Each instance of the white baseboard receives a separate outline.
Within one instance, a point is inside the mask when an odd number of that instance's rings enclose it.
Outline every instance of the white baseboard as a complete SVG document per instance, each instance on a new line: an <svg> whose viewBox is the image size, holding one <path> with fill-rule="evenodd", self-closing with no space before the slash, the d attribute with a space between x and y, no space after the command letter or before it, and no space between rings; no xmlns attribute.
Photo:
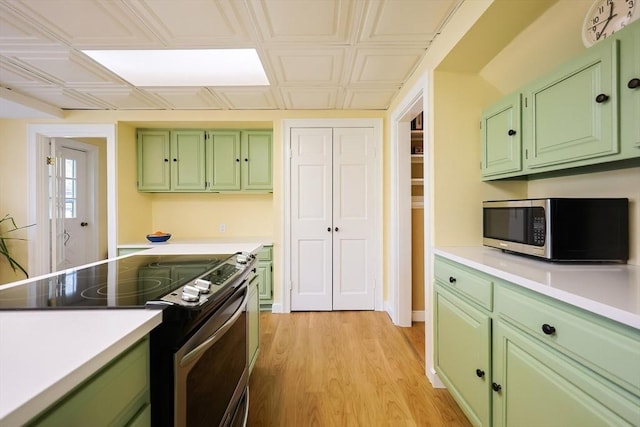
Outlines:
<svg viewBox="0 0 640 427"><path fill-rule="evenodd" d="M446 386L442 383L434 369L427 369L427 370L426 374L431 384L434 388L446 388Z"/></svg>
<svg viewBox="0 0 640 427"><path fill-rule="evenodd" d="M425 316L425 311L423 310L419 311L412 311L412 321L417 322L424 322L426 317Z"/></svg>

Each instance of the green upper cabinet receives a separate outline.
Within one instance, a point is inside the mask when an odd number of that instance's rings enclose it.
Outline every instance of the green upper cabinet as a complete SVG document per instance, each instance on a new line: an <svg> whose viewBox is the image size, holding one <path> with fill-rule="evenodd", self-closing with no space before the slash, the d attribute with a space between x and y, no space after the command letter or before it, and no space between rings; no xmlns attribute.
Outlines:
<svg viewBox="0 0 640 427"><path fill-rule="evenodd" d="M138 190L151 192L186 191L205 191L205 143L203 131L179 130L175 131L163 130L139 130L137 134L138 168Z"/></svg>
<svg viewBox="0 0 640 427"><path fill-rule="evenodd" d="M269 191L273 189L272 178L272 131L255 131L251 130L242 132L241 151L242 156L241 161L241 181L243 190L254 190Z"/></svg>
<svg viewBox="0 0 640 427"><path fill-rule="evenodd" d="M181 130L171 132L171 188L175 191L204 191L206 183L205 178L205 167L206 163L205 152L205 135L203 131Z"/></svg>
<svg viewBox="0 0 640 427"><path fill-rule="evenodd" d="M271 192L273 188L272 181L272 131L266 130L169 130L142 129L137 131L138 169L138 191L150 192Z"/></svg>
<svg viewBox="0 0 640 427"><path fill-rule="evenodd" d="M628 27L616 34L620 44L620 123L621 127L620 132L621 148L625 157L640 156L640 34L640 21L639 23Z"/></svg>
<svg viewBox="0 0 640 427"><path fill-rule="evenodd" d="M208 177L209 189L215 191L240 190L240 164L241 160L240 147L240 131L209 131L207 134L207 164L211 166L208 171Z"/></svg>
<svg viewBox="0 0 640 427"><path fill-rule="evenodd" d="M617 129L617 43L612 39L595 46L581 56L565 65L558 70L539 79L524 90L524 112L523 123L525 154L525 167L534 172L538 168L549 170L586 164L595 162L580 162L589 159L615 154L619 152Z"/></svg>
<svg viewBox="0 0 640 427"><path fill-rule="evenodd" d="M503 177L522 170L522 162L521 149L522 145L521 134L521 93L516 93L503 99L484 110L481 121L482 139L482 176L492 178Z"/></svg>
<svg viewBox="0 0 640 427"><path fill-rule="evenodd" d="M170 191L171 187L170 172L170 132L167 130L142 130L137 132L137 159L138 163L137 178L138 191Z"/></svg>

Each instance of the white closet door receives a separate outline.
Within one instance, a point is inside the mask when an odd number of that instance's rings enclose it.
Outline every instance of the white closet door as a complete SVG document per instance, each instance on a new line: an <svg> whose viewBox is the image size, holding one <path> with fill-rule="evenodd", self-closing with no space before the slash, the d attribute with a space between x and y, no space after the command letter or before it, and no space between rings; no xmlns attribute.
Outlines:
<svg viewBox="0 0 640 427"><path fill-rule="evenodd" d="M375 294L374 269L371 261L375 256L374 234L375 186L375 154L374 132L372 128L335 128L333 134L333 310L373 310L375 306Z"/></svg>
<svg viewBox="0 0 640 427"><path fill-rule="evenodd" d="M295 311L310 310L317 311L332 310L332 148L332 128L292 128L291 133L291 277L292 284L291 309Z"/></svg>

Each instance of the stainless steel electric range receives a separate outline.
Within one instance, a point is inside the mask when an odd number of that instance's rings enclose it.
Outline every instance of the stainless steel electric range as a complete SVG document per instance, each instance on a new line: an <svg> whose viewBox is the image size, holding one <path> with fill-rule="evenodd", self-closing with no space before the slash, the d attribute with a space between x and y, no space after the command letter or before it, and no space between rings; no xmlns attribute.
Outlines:
<svg viewBox="0 0 640 427"><path fill-rule="evenodd" d="M151 405L153 426L222 426L246 424L248 409L247 319L246 310L248 284L257 279L256 269L257 261L252 254L237 253L216 255L137 255L105 261L94 265L68 270L19 285L0 289L0 309L116 309L130 308L163 310L163 321L151 334Z"/></svg>

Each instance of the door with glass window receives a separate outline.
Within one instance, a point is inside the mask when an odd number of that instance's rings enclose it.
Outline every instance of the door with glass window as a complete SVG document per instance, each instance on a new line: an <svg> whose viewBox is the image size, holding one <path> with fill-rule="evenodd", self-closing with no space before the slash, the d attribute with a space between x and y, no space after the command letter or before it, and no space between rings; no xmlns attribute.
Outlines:
<svg viewBox="0 0 640 427"><path fill-rule="evenodd" d="M52 180L55 184L52 188L52 223L55 239L55 249L52 253L52 263L57 271L81 265L94 261L90 258L88 249L92 235L88 219L90 215L90 198L88 192L87 152L82 150L58 144L55 149L55 169L56 173Z"/></svg>

